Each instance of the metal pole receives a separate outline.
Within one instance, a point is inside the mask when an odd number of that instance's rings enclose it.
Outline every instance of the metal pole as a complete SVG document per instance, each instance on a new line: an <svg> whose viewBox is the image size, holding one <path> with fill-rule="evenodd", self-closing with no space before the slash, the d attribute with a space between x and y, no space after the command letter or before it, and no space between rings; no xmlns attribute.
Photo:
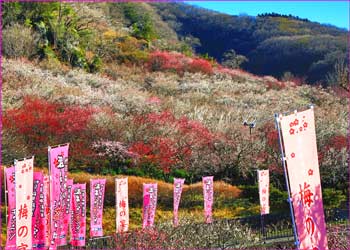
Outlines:
<svg viewBox="0 0 350 250"><path fill-rule="evenodd" d="M261 231L263 242L265 243L264 225L264 220L263 216L265 215L261 214L261 209L260 211L260 215L261 227ZM260 197L260 179L259 170L255 170L257 171L257 181L258 185L259 195ZM260 205L261 207L261 204Z"/></svg>
<svg viewBox="0 0 350 250"><path fill-rule="evenodd" d="M261 214L261 221L262 233L263 241L265 244L266 237L265 237L264 222L264 216L265 215Z"/></svg>
<svg viewBox="0 0 350 250"><path fill-rule="evenodd" d="M5 213L6 227L8 223L8 205L7 196L8 192L7 187L6 172L6 168L4 166L3 170L4 168L4 191L5 207Z"/></svg>
<svg viewBox="0 0 350 250"><path fill-rule="evenodd" d="M288 195L288 199L290 210L292 222L293 229L294 235L295 244L297 247L298 250L299 248L299 240L297 234L296 224L295 224L293 208L290 190L288 176L286 168L286 164L285 159L283 147L282 140L281 130L279 120L279 114L275 114L275 122L277 130L278 130L279 144L280 149L281 153L281 159L284 171L284 173L286 184Z"/></svg>
<svg viewBox="0 0 350 250"><path fill-rule="evenodd" d="M51 229L52 229L51 225L53 216L52 205L52 186L51 169L51 165L50 167L51 162L50 155L51 148L52 147L48 146L48 171L49 183L48 187L49 189L48 191L50 196L49 199L50 219L49 217L49 244L48 242L49 248L50 248L52 244L52 233Z"/></svg>

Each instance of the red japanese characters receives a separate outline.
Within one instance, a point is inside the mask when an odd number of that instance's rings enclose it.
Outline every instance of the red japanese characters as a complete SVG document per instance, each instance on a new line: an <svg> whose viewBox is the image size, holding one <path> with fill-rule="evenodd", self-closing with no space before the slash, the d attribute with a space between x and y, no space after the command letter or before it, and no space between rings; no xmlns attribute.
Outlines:
<svg viewBox="0 0 350 250"><path fill-rule="evenodd" d="M17 249L32 249L32 206L33 184L33 169L34 157L30 158L19 161L15 160L15 176L16 206L16 245Z"/></svg>
<svg viewBox="0 0 350 250"><path fill-rule="evenodd" d="M102 220L103 210L104 196L106 183L106 179L91 179L90 182L90 236L92 237L96 237L103 236Z"/></svg>
<svg viewBox="0 0 350 250"><path fill-rule="evenodd" d="M289 180L294 214L298 237L300 250L315 249L328 249L327 242L326 229L324 217L322 196L319 169L316 140L315 126L314 121L314 110L312 108L305 111L286 116L281 116L279 119L281 126Z"/></svg>
<svg viewBox="0 0 350 250"><path fill-rule="evenodd" d="M116 205L116 232L118 233L127 232L129 227L129 214L128 193L128 178L118 178L116 180L115 178L115 183Z"/></svg>

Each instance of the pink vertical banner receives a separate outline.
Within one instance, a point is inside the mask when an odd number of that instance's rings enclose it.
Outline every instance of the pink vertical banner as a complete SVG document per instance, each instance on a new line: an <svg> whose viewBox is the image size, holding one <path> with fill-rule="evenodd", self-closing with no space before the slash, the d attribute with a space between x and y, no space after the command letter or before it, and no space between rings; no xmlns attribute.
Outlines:
<svg viewBox="0 0 350 250"><path fill-rule="evenodd" d="M15 175L16 209L16 249L26 250L27 249L32 249L32 206L33 184L33 169L34 157L30 158L21 160L15 160Z"/></svg>
<svg viewBox="0 0 350 250"><path fill-rule="evenodd" d="M45 220L44 225L44 232L45 246L47 249L50 245L50 229L51 231L50 225L51 221L50 204L50 180L48 175L44 175L43 181L44 187L43 185L44 193L44 216Z"/></svg>
<svg viewBox="0 0 350 250"><path fill-rule="evenodd" d="M73 180L71 179L67 179L65 186L66 186L64 194L65 199L64 197L63 201L62 199L63 207L61 211L63 220L63 222L60 228L59 237L57 240L57 245L60 246L67 245L68 229L70 223L71 215L71 192L73 184Z"/></svg>
<svg viewBox="0 0 350 250"><path fill-rule="evenodd" d="M66 186L68 167L68 154L69 144L53 147L49 147L48 149L49 167L51 180L50 183L50 194L51 202L50 206L51 216L51 225L50 234L51 238L50 243L50 248L55 249L60 242L61 230L63 230L63 217L64 205L66 202Z"/></svg>
<svg viewBox="0 0 350 250"><path fill-rule="evenodd" d="M16 249L16 203L15 182L15 167L13 166L5 169L6 178L8 201L8 213L7 234L7 238L6 242L5 249L11 250L12 249Z"/></svg>
<svg viewBox="0 0 350 250"><path fill-rule="evenodd" d="M104 195L105 191L106 179L91 179L90 182L90 237L98 237L103 236L103 230L102 223L103 213Z"/></svg>
<svg viewBox="0 0 350 250"><path fill-rule="evenodd" d="M205 177L202 177L203 188L204 202L204 210L205 222L207 223L211 223L212 221L212 214L213 196L213 176L209 176Z"/></svg>
<svg viewBox="0 0 350 250"><path fill-rule="evenodd" d="M174 226L178 226L178 210L181 198L182 190L184 183L185 179L182 179L174 178L174 182L173 197L173 224Z"/></svg>
<svg viewBox="0 0 350 250"><path fill-rule="evenodd" d="M34 172L33 186L33 190L32 213L32 231L33 245L33 249L45 249L45 217L44 194L44 176L42 172Z"/></svg>
<svg viewBox="0 0 350 250"><path fill-rule="evenodd" d="M70 242L72 246L85 246L86 234L86 184L73 184L72 193L72 206L71 229L71 242Z"/></svg>
<svg viewBox="0 0 350 250"><path fill-rule="evenodd" d="M286 116L280 116L279 120L281 127L285 153L285 159L287 166L290 187L291 197L293 204L293 208L299 243L299 250L316 249L328 249L322 197L318 159L315 128L314 115L314 110L312 108L305 111L299 112Z"/></svg>
<svg viewBox="0 0 350 250"><path fill-rule="evenodd" d="M157 203L157 183L152 183L154 184L143 184L143 229L150 227L152 227L154 224L155 215Z"/></svg>
<svg viewBox="0 0 350 250"><path fill-rule="evenodd" d="M261 215L269 214L270 209L269 204L269 170L259 170L257 171L258 175L259 195L260 203L260 209Z"/></svg>
<svg viewBox="0 0 350 250"><path fill-rule="evenodd" d="M116 203L116 232L119 233L127 232L129 227L129 214L128 193L128 178L116 178L115 181Z"/></svg>

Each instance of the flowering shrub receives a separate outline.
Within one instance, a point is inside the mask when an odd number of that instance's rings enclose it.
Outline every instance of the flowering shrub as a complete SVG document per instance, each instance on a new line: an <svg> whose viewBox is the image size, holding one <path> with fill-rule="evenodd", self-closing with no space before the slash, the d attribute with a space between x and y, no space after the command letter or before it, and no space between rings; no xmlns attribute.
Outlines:
<svg viewBox="0 0 350 250"><path fill-rule="evenodd" d="M182 157L183 160L188 160L188 152L184 152L184 150L176 147L175 143L171 139L160 137L155 137L150 140L147 144L143 142L137 142L131 145L129 149L133 154L137 155L140 163L153 163L159 165L165 173L169 173L172 166L176 165L180 161L179 157Z"/></svg>
<svg viewBox="0 0 350 250"><path fill-rule="evenodd" d="M137 155L140 163L144 163L147 162L159 165L165 173L169 173L173 167L179 167L188 168L190 161L194 161L193 157L197 155L204 150L212 150L217 137L218 136L209 131L209 129L204 126L200 122L191 120L184 116L177 118L169 111L164 111L160 112L154 112L144 115L136 116L134 122L142 132L144 137L148 138L147 140L137 141L131 144L129 150Z"/></svg>
<svg viewBox="0 0 350 250"><path fill-rule="evenodd" d="M174 52L158 51L150 53L149 59L147 65L150 71L173 71L181 75L186 71L194 73L198 72L206 74L212 74L213 70L212 66L208 60L197 58L190 58L180 53Z"/></svg>
<svg viewBox="0 0 350 250"><path fill-rule="evenodd" d="M280 157L279 159L280 151L280 150L278 142L278 132L273 122L267 122L259 129L262 134L261 139L262 137L264 147L262 149L259 153L259 155L262 159L261 160L264 166L264 167L268 167L272 174L272 175L276 174L280 177L282 176L283 170L281 164Z"/></svg>
<svg viewBox="0 0 350 250"><path fill-rule="evenodd" d="M129 151L127 149L123 143L116 141L108 141L100 140L98 141L93 143L92 147L96 150L98 151L98 155L101 156L111 157L116 158L122 160L124 160L128 158L133 156L133 154Z"/></svg>
<svg viewBox="0 0 350 250"><path fill-rule="evenodd" d="M187 69L189 72L196 73L198 72L207 74L209 75L213 73L213 69L211 63L204 59L196 58L195 58L188 64Z"/></svg>
<svg viewBox="0 0 350 250"><path fill-rule="evenodd" d="M59 144L67 142L71 142L71 155L74 157L87 157L93 153L85 141L84 133L87 129L87 125L91 118L94 111L91 107L67 106L62 104L52 103L42 99L27 96L23 99L23 103L22 107L8 110L4 113L3 122L4 128L14 136L22 136L25 143L40 160L46 162L47 146Z"/></svg>
<svg viewBox="0 0 350 250"><path fill-rule="evenodd" d="M56 137L61 136L67 139L74 134L78 134L86 128L87 123L90 119L94 111L92 108L84 108L76 106L66 106L59 104L48 102L42 99L28 96L24 98L22 107L5 111L4 117L4 127L15 131L16 132L25 136L27 141L38 144L45 143L50 140L50 137Z"/></svg>
<svg viewBox="0 0 350 250"><path fill-rule="evenodd" d="M324 186L333 188L336 187L341 190L345 190L347 189L346 185L348 177L348 164L347 160L348 150L347 140L345 136L341 135L335 135L330 138L327 141L323 146L319 148L318 152L320 165L320 171L324 185Z"/></svg>

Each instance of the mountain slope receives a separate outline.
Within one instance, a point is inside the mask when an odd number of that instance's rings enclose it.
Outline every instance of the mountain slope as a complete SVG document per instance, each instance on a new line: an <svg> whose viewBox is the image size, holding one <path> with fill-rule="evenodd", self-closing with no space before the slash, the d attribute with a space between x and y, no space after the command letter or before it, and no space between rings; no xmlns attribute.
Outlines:
<svg viewBox="0 0 350 250"><path fill-rule="evenodd" d="M194 36L200 40L201 45L195 48L198 53L206 53L221 61L225 52L234 49L237 54L242 54L250 60L243 64L243 68L255 74L270 75L281 78L285 72L290 72L299 77L305 77L307 82L325 82L327 73L332 71L337 60L345 60L347 48L347 34L346 30L313 22L295 17L272 14L261 15L256 17L248 16L233 16L216 12L185 4L177 3L157 3L152 4L158 11L159 15L175 29L180 36Z"/></svg>
<svg viewBox="0 0 350 250"><path fill-rule="evenodd" d="M70 169L77 171L85 170L94 173L140 175L170 181L173 176L185 177L194 182L204 175L214 175L218 178L237 184L255 180L255 169L269 168L275 173L274 182L279 184L282 180L276 131L274 127L274 113L306 108L310 104L316 104L317 129L320 161L324 181L331 187L337 186L342 190L346 184L346 145L347 105L344 93L335 93L336 88L325 88L302 85L300 81L282 81L270 76L257 76L239 69L224 68L213 60L200 58L191 52L188 42L197 40L188 33L186 38L173 30L190 29L175 20L191 17L192 26L200 20L209 27L188 27L201 30L204 37L208 31L227 42L234 29L238 44L243 48L265 48L256 54L271 53L265 60L248 61L267 68L266 60L274 60L276 70L285 71L283 61L285 57L292 58L289 65L291 72L295 65L307 68L310 63L315 63L311 57L302 61L299 56L306 49L321 60L325 50L328 63L342 55L333 39L338 39L342 31L317 25L295 18L275 16L263 16L256 19L249 17L234 17L206 11L202 12L182 4L117 3L87 4L52 3L48 4L6 3L4 19L6 44L20 45L18 51L11 56L23 59L5 59L3 65L3 107L4 111L3 160L7 165L15 158L35 153L38 165L44 165L47 161L47 146L71 141ZM25 43L17 41L31 41L32 56L20 47ZM256 121L256 126L250 135L248 127L243 125L245 120L249 122ZM310 34L320 37L324 28L331 33L322 35L324 41L315 40ZM161 17L167 11L174 23L162 21ZM276 20L283 20L281 29L269 28L276 26ZM300 46L300 43L312 44L312 48ZM160 7L164 8L160 14L155 13ZM328 65L317 61L319 67ZM288 32L299 34L287 37ZM334 53L329 52L328 48L335 48ZM306 29L305 22L311 27L319 27ZM210 49L220 49L213 44ZM280 52L271 54L272 49ZM216 26L216 32L209 29Z"/></svg>
<svg viewBox="0 0 350 250"><path fill-rule="evenodd" d="M93 107L95 113L88 122L86 128L77 134L69 128L65 134L50 134L44 141L27 139L34 138L30 133L45 136L44 128L40 131L19 130L5 122L3 138L3 159L5 163L11 162L13 158L32 153L36 150L37 160L45 164L46 154L45 145L62 143L66 140L72 140L72 158L70 166L74 169L84 169L98 173L109 171L133 171L147 162L154 167L162 169L166 172L182 169L199 176L206 174L214 174L218 177L234 183L239 183L246 178L254 178L254 168L267 168L279 172L278 148L273 121L274 113L306 108L311 103L316 104L316 119L321 168L326 173L330 166L339 174L337 179L344 175L343 169L346 165L342 156L346 152L343 140L346 134L347 120L346 99L339 97L332 91L310 86L297 86L291 82L282 83L271 77L259 77L240 71L222 73L218 71L211 75L185 73L183 77L173 73L149 72L123 66L115 67L113 77L106 75L89 74L76 70L64 72L43 70L31 63L15 60L5 60L3 64L3 106L5 119L23 105L25 98L34 97L56 105L60 103L64 105L58 112L72 106ZM30 109L20 117L29 122L39 116L38 122L45 122L38 111ZM255 120L257 125L250 137L248 128L242 125L244 120L251 121ZM134 154L144 155L146 162L130 162ZM148 169L146 174L159 178L158 173ZM75 152L75 147L84 152L82 156L80 151ZM106 142L106 147L100 147L102 142ZM74 118L67 124L74 124ZM333 160L328 162L330 156Z"/></svg>

